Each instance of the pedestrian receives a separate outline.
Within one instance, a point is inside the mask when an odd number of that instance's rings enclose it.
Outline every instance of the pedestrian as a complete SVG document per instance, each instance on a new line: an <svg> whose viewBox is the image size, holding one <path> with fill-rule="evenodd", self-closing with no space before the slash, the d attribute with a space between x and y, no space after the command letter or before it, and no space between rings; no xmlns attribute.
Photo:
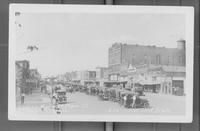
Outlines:
<svg viewBox="0 0 200 131"><path fill-rule="evenodd" d="M43 110L44 112L44 105L41 105L40 107L42 112Z"/></svg>
<svg viewBox="0 0 200 131"><path fill-rule="evenodd" d="M133 92L135 92L135 87L132 87L131 90Z"/></svg>
<svg viewBox="0 0 200 131"><path fill-rule="evenodd" d="M22 94L21 92L21 104L24 104L25 95L24 91Z"/></svg>
<svg viewBox="0 0 200 131"><path fill-rule="evenodd" d="M132 97L132 107L133 109L136 105L136 101L137 97L138 96L134 95Z"/></svg>
<svg viewBox="0 0 200 131"><path fill-rule="evenodd" d="M128 96L124 95L123 100L123 104L126 108L127 97Z"/></svg>

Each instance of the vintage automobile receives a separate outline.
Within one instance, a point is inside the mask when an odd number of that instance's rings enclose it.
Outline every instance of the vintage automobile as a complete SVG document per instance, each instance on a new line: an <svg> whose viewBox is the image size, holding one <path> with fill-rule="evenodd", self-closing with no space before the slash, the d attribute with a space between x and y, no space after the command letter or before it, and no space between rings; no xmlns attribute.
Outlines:
<svg viewBox="0 0 200 131"><path fill-rule="evenodd" d="M120 92L120 99L119 104L124 106L125 107L129 107L129 106L131 103L130 99L131 101L131 96L133 96L133 92L126 90L124 90Z"/></svg>
<svg viewBox="0 0 200 131"><path fill-rule="evenodd" d="M144 89L142 85L138 83L135 83L134 90L137 94L138 92L138 95L143 96L144 96Z"/></svg>
<svg viewBox="0 0 200 131"><path fill-rule="evenodd" d="M133 101L132 108L149 108L150 107L149 102L147 99L143 98L140 98L142 97L135 95L137 96L133 97Z"/></svg>
<svg viewBox="0 0 200 131"><path fill-rule="evenodd" d="M92 95L96 94L97 90L95 86L91 85L88 85L87 88L87 92L85 93Z"/></svg>
<svg viewBox="0 0 200 131"><path fill-rule="evenodd" d="M140 96L144 96L144 87L139 83L135 83L133 89L129 89L136 93Z"/></svg>
<svg viewBox="0 0 200 131"><path fill-rule="evenodd" d="M99 87L98 90L98 95L100 99L105 100L109 100L109 91L107 87Z"/></svg>
<svg viewBox="0 0 200 131"><path fill-rule="evenodd" d="M66 86L66 92L73 93L74 91L73 86L69 85L71 86Z"/></svg>
<svg viewBox="0 0 200 131"><path fill-rule="evenodd" d="M136 92L134 93L138 93L138 95L143 96L144 96L144 89L143 85L142 85L138 82L134 83L132 83L131 86L129 86L125 87L126 90Z"/></svg>
<svg viewBox="0 0 200 131"><path fill-rule="evenodd" d="M67 103L66 90L59 89L55 91L54 92L52 95L52 99L51 97L52 101L53 106L54 105Z"/></svg>
<svg viewBox="0 0 200 131"><path fill-rule="evenodd" d="M108 89L109 93L109 100L111 101L115 101L116 99L116 88L112 88L114 87Z"/></svg>
<svg viewBox="0 0 200 131"><path fill-rule="evenodd" d="M127 108L149 108L149 103L147 99L143 98L141 98L140 94L136 92L127 91L123 91L121 94L121 105L122 105Z"/></svg>
<svg viewBox="0 0 200 131"><path fill-rule="evenodd" d="M115 91L116 95L115 100L116 102L120 102L120 98L121 92L125 91L122 89L116 89Z"/></svg>
<svg viewBox="0 0 200 131"><path fill-rule="evenodd" d="M116 87L113 87L108 89L109 91L109 99L110 101L119 102L120 100L120 93L126 90L118 88L116 88Z"/></svg>
<svg viewBox="0 0 200 131"><path fill-rule="evenodd" d="M72 92L76 92L80 90L81 85L79 84L71 84L72 88Z"/></svg>
<svg viewBox="0 0 200 131"><path fill-rule="evenodd" d="M79 85L79 91L82 92L87 92L87 87L83 85Z"/></svg>
<svg viewBox="0 0 200 131"><path fill-rule="evenodd" d="M93 95L97 94L97 87L95 86L91 86L90 89L90 93Z"/></svg>
<svg viewBox="0 0 200 131"><path fill-rule="evenodd" d="M125 103L125 98L126 94L130 92L131 91L124 90L120 90L118 93L119 101L118 101L120 105L124 105Z"/></svg>

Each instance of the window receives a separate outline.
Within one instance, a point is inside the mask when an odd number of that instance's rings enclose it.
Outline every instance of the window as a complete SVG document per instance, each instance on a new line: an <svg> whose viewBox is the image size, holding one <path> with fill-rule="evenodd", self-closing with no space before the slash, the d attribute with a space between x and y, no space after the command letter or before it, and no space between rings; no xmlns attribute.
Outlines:
<svg viewBox="0 0 200 131"><path fill-rule="evenodd" d="M135 54L133 54L132 57L132 65L136 64L135 63Z"/></svg>
<svg viewBox="0 0 200 131"><path fill-rule="evenodd" d="M168 65L170 65L170 56L168 56Z"/></svg>
<svg viewBox="0 0 200 131"><path fill-rule="evenodd" d="M183 57L181 56L179 56L179 64L183 64Z"/></svg>
<svg viewBox="0 0 200 131"><path fill-rule="evenodd" d="M147 56L148 55L144 55L144 63L147 64L148 63Z"/></svg>
<svg viewBox="0 0 200 131"><path fill-rule="evenodd" d="M156 64L161 64L160 55L156 55Z"/></svg>

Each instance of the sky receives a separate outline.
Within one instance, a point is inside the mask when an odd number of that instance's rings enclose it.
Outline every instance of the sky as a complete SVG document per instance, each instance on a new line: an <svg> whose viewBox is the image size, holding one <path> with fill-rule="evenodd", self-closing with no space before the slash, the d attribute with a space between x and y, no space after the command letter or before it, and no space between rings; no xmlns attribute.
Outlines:
<svg viewBox="0 0 200 131"><path fill-rule="evenodd" d="M49 76L77 70L93 70L97 67L108 67L108 48L112 46L113 43L118 42L123 42L129 44L150 45L163 46L171 48L176 48L176 41L185 38L185 19L184 15L178 14L115 14L111 14L77 13L65 13L61 14L45 13L23 13L19 16L16 16L16 52L17 60L21 60L26 59L30 61L31 68L37 68L43 76ZM27 46L36 44L39 50L30 52L27 51ZM21 27L18 26L20 23Z"/></svg>

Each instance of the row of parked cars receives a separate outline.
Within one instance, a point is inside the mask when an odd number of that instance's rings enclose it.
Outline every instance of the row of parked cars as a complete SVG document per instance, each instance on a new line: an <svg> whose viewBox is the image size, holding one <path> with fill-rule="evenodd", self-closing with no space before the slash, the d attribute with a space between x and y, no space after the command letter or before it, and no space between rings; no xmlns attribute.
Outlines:
<svg viewBox="0 0 200 131"><path fill-rule="evenodd" d="M90 86L80 86L80 91L91 95L95 95L95 96L99 97L99 99L107 101L109 100L110 101L117 102L121 105L127 108L149 108L149 102L146 98L142 97L144 96L143 90L140 88L135 88L135 90L120 88L112 87L108 87Z"/></svg>
<svg viewBox="0 0 200 131"><path fill-rule="evenodd" d="M133 90L129 88L111 87L102 87L94 85L89 85L85 86L76 84L68 84L64 85L60 84L55 84L54 86L50 85L46 85L46 90L51 98L52 103L53 105L67 103L67 98L66 94L67 92L71 93L76 92L78 91L83 92L89 95L93 95L98 97L100 100L117 102L122 106L126 107L127 108L148 108L150 107L149 102L144 96L144 91L142 87L138 85L137 86L134 90Z"/></svg>

